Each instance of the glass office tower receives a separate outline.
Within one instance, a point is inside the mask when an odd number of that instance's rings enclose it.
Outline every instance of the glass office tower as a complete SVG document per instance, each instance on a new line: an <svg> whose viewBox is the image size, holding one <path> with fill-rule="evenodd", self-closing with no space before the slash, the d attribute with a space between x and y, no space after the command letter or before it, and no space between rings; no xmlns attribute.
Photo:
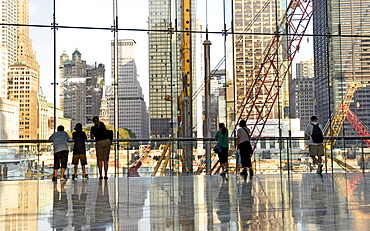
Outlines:
<svg viewBox="0 0 370 231"><path fill-rule="evenodd" d="M357 89L352 102L350 108L365 125L370 126L370 100L369 95L370 91L370 87L369 83L370 79L369 67L370 53L370 39L361 36L368 34L370 25L370 14L367 8L369 3L365 1L341 1L319 1L319 4L314 13L313 29L316 36L314 38L315 82L316 108L317 115L324 125L328 121L333 111L340 105L343 95L346 91L350 82L358 82L367 84L366 88ZM346 121L343 134L354 135L355 133L352 127Z"/></svg>

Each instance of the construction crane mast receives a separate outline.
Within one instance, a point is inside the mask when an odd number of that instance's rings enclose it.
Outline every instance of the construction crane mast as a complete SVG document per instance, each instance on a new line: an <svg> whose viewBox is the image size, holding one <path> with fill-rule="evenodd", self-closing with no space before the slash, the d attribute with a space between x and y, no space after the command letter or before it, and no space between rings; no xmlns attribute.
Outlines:
<svg viewBox="0 0 370 231"><path fill-rule="evenodd" d="M191 51L191 46L192 42L191 37L191 0L181 0L181 37L182 37L180 50L181 56L181 63L182 69L181 74L182 90L178 100L179 108L179 114L181 117L181 124L179 127L179 131L182 135L183 138L189 138L193 137L192 104L192 86ZM182 144L182 160L183 172L191 172L193 168L193 161L192 146L191 142L188 143L184 142Z"/></svg>

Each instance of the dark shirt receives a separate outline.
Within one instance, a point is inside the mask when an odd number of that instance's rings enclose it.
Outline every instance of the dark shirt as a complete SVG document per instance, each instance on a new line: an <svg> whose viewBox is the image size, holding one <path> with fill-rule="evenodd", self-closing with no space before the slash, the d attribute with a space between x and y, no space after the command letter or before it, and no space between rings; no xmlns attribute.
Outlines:
<svg viewBox="0 0 370 231"><path fill-rule="evenodd" d="M77 132L73 132L72 137L72 138L74 141L74 145L73 154L85 154L86 152L85 144L85 140L87 140L87 137L85 132L83 131L79 131Z"/></svg>
<svg viewBox="0 0 370 231"><path fill-rule="evenodd" d="M91 134L93 134L95 139L95 141L97 141L109 139L109 136L108 136L106 128L98 127L94 125L91 129Z"/></svg>

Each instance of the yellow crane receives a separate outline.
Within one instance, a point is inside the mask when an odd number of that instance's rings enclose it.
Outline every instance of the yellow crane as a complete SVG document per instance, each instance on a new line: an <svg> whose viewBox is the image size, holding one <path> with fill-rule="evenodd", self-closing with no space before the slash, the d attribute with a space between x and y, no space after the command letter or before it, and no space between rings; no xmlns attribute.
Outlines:
<svg viewBox="0 0 370 231"><path fill-rule="evenodd" d="M332 137L334 138L325 140L325 146L326 150L330 150L334 146L337 139L336 138L339 134L341 130L343 123L346 118L347 114L347 110L348 110L353 99L354 94L357 89L365 87L366 85L358 82L352 82L348 84L348 87L339 105L335 109L332 114L330 120L328 120L324 128L323 134L324 133L326 137ZM355 168L336 158L332 157L328 154L326 154L326 158L332 158L340 166L347 169L351 170L355 170Z"/></svg>
<svg viewBox="0 0 370 231"><path fill-rule="evenodd" d="M181 31L182 38L180 50L181 58L181 64L182 68L180 77L182 80L182 90L179 96L178 102L179 108L178 106L179 113L181 120L181 126L179 126L179 133L182 132L182 137L187 138L193 137L192 132L193 127L192 122L192 95L191 54L191 47L192 43L191 34L191 0L181 0L181 25L182 33ZM193 171L193 160L192 145L187 143L183 142L182 147L183 172Z"/></svg>
<svg viewBox="0 0 370 231"><path fill-rule="evenodd" d="M365 85L361 83L357 82L352 82L348 84L348 87L340 103L337 108L336 107L332 114L331 118L326 124L324 128L324 133L327 136L337 137L342 127L343 123L346 118L346 112L347 108L349 108L351 103L353 99L354 94L357 89L365 87ZM336 139L332 139L330 143L328 141L327 143L329 150L335 143Z"/></svg>

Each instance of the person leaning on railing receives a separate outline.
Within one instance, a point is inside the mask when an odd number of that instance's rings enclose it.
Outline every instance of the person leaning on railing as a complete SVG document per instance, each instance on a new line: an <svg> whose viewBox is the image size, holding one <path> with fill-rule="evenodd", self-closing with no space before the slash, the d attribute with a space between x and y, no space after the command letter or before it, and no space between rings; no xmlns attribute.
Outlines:
<svg viewBox="0 0 370 231"><path fill-rule="evenodd" d="M108 132L104 123L99 121L99 117L95 116L94 115L93 120L94 125L91 129L90 136L91 140L95 138L96 144L96 150L97 162L99 174L99 179L103 179L102 170L103 165L104 167L104 179L108 179L107 173L108 171L108 164L110 151L110 147L111 143Z"/></svg>
<svg viewBox="0 0 370 231"><path fill-rule="evenodd" d="M61 174L60 181L67 180L67 178L65 174L64 174L67 167L68 155L69 152L67 142L70 138L68 134L64 131L64 126L60 125L57 128L57 132L50 136L49 140L54 142L54 174L52 180L53 181L57 181L57 179L58 169L61 168Z"/></svg>

